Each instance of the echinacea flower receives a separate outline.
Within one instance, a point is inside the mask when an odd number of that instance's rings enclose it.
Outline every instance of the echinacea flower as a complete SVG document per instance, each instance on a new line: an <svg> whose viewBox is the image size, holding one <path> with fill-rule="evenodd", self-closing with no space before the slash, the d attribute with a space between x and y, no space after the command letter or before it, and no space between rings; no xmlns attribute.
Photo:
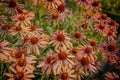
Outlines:
<svg viewBox="0 0 120 80"><path fill-rule="evenodd" d="M20 12L17 11L19 10L23 10L21 9L25 6L22 4L20 4L16 1L18 0L8 0L7 9L5 10L9 10L13 13L15 14Z"/></svg>
<svg viewBox="0 0 120 80"><path fill-rule="evenodd" d="M52 21L54 25L56 25L60 23L60 22L64 20L62 19L59 12L55 10L53 11L49 14L48 19L51 23Z"/></svg>
<svg viewBox="0 0 120 80"><path fill-rule="evenodd" d="M70 39L64 31L57 30L52 36L50 43L54 45L52 46L55 46L55 50L57 51L62 50L66 50L67 48L71 48L72 46L72 42L71 44Z"/></svg>
<svg viewBox="0 0 120 80"><path fill-rule="evenodd" d="M12 26L9 24L3 24L0 28L0 36L3 37L6 35L9 35L9 30L10 30Z"/></svg>
<svg viewBox="0 0 120 80"><path fill-rule="evenodd" d="M18 34L19 35L22 37L24 37L28 32L28 28L24 26L15 26L13 27L9 30L9 31L12 36L13 34L13 36Z"/></svg>
<svg viewBox="0 0 120 80"><path fill-rule="evenodd" d="M73 68L71 67L75 64L74 63L72 59L75 57L72 55L67 51L59 51L55 56L55 60L56 62L54 66L53 67L54 74L59 73L61 71L62 67L71 68Z"/></svg>
<svg viewBox="0 0 120 80"><path fill-rule="evenodd" d="M39 27L35 25L31 25L27 28L29 29L29 34L27 35L41 35L43 32L43 30Z"/></svg>
<svg viewBox="0 0 120 80"><path fill-rule="evenodd" d="M89 46L90 45L93 49L95 51L96 51L100 50L98 41L93 39L89 39L87 42Z"/></svg>
<svg viewBox="0 0 120 80"><path fill-rule="evenodd" d="M35 36L30 36L26 42L25 43L25 44L27 48L28 53L30 53L33 49L33 52L37 55L39 55L40 51L39 52L39 47L43 48L46 47L47 43L49 43L45 40L44 36L43 36L33 35Z"/></svg>
<svg viewBox="0 0 120 80"><path fill-rule="evenodd" d="M91 73L96 73L97 69L95 65L92 64L96 64L94 62L90 61L88 57L79 57L78 62L74 65L76 65L76 69L79 71L80 68L85 74L86 75L93 74Z"/></svg>
<svg viewBox="0 0 120 80"><path fill-rule="evenodd" d="M10 69L13 73L5 73L5 75L9 77L9 80L32 80L30 79L36 77L32 74L34 73L30 73L29 71L24 70L24 68L22 69L17 67L15 68L11 66L9 67Z"/></svg>
<svg viewBox="0 0 120 80"><path fill-rule="evenodd" d="M108 53L113 53L113 54L117 53L117 47L115 43L116 42L111 42L113 41L109 42L111 41L104 43L101 48L103 52L107 53L110 54Z"/></svg>
<svg viewBox="0 0 120 80"><path fill-rule="evenodd" d="M30 20L31 21L34 17L34 14L35 13L24 10L22 13L14 15L12 18L13 22L15 22L15 26L28 26L26 25L31 24Z"/></svg>
<svg viewBox="0 0 120 80"><path fill-rule="evenodd" d="M106 35L108 38L108 40L114 40L116 38L117 32L116 31L108 30L106 34Z"/></svg>
<svg viewBox="0 0 120 80"><path fill-rule="evenodd" d="M83 46L85 47L81 47L79 50L78 55L82 57L87 57L92 61L94 61L96 56L95 52L93 50L92 46Z"/></svg>
<svg viewBox="0 0 120 80"><path fill-rule="evenodd" d="M55 9L58 5L63 3L65 1L63 0L43 0L41 1L47 10Z"/></svg>
<svg viewBox="0 0 120 80"><path fill-rule="evenodd" d="M74 70L66 68L62 68L61 72L60 73L59 75L58 73L57 80L74 80L76 77L75 73L74 75Z"/></svg>
<svg viewBox="0 0 120 80"><path fill-rule="evenodd" d="M94 18L95 22L104 23L109 23L110 19L111 18L108 18L107 14L102 14L98 13L94 15Z"/></svg>
<svg viewBox="0 0 120 80"><path fill-rule="evenodd" d="M16 62L21 58L24 56L28 55L27 54L26 50L22 49L14 48L13 49L9 54L10 54L9 58L9 62L12 62L15 66L16 64Z"/></svg>
<svg viewBox="0 0 120 80"><path fill-rule="evenodd" d="M41 67L42 68L42 72L44 72L48 75L52 73L53 71L53 67L55 63L55 55L54 57L53 52L50 52L47 57L47 58L42 61L40 61L38 65L37 66L37 67Z"/></svg>
<svg viewBox="0 0 120 80"><path fill-rule="evenodd" d="M104 36L105 36L108 30L107 26L108 28L108 25L102 24L95 24L94 27L95 31L98 32L98 33L103 35Z"/></svg>
<svg viewBox="0 0 120 80"><path fill-rule="evenodd" d="M110 26L114 26L115 29L117 29L119 25L119 24L115 22L117 21L115 21L110 18L108 22L108 23Z"/></svg>
<svg viewBox="0 0 120 80"><path fill-rule="evenodd" d="M27 55L27 51L24 49L18 49L16 48L12 51L11 56L18 59L22 57L22 55L26 55L25 56Z"/></svg>
<svg viewBox="0 0 120 80"><path fill-rule="evenodd" d="M120 69L120 59L118 55L119 54L107 54L105 57L106 62L110 65L113 66L115 66L116 69Z"/></svg>
<svg viewBox="0 0 120 80"><path fill-rule="evenodd" d="M89 30L90 29L89 26L88 22L82 22L79 26L81 27L78 27L82 30Z"/></svg>
<svg viewBox="0 0 120 80"><path fill-rule="evenodd" d="M97 11L101 11L101 5L99 0L94 0L91 2L91 6L90 9Z"/></svg>
<svg viewBox="0 0 120 80"><path fill-rule="evenodd" d="M115 72L109 73L111 72L107 72L105 75L105 77L106 75L105 80L120 80L120 78Z"/></svg>
<svg viewBox="0 0 120 80"><path fill-rule="evenodd" d="M70 13L68 9L66 8L65 4L59 4L56 9L60 14L61 20L63 21L67 18L69 17L69 13Z"/></svg>
<svg viewBox="0 0 120 80"><path fill-rule="evenodd" d="M86 37L81 33L83 32L76 32L73 34L73 38L74 37L76 41L81 41L82 43L82 39Z"/></svg>
<svg viewBox="0 0 120 80"><path fill-rule="evenodd" d="M11 66L15 66L19 68L24 68L24 70L26 70L32 73L33 73L34 69L35 71L35 66L34 68L33 64L36 63L36 59L35 56L31 55L27 55L27 52L23 50L19 50L15 53L11 53L11 57L13 58L10 58L14 60L12 63L14 64Z"/></svg>

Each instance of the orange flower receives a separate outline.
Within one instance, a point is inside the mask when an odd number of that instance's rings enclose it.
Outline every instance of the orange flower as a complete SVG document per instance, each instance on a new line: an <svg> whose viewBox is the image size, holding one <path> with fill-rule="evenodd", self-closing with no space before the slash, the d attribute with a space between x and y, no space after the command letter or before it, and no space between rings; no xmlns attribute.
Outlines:
<svg viewBox="0 0 120 80"><path fill-rule="evenodd" d="M14 14L20 13L18 12L23 10L21 9L25 6L22 4L17 3L17 1L15 0L8 0L8 2L6 10L7 11L9 10Z"/></svg>
<svg viewBox="0 0 120 80"><path fill-rule="evenodd" d="M25 43L28 53L30 53L33 49L33 52L37 55L39 55L40 51L39 53L39 47L43 48L46 47L46 46L48 42L49 41L46 41L45 37L41 35L42 36L35 35L34 36L30 36L26 42Z"/></svg>
<svg viewBox="0 0 120 80"><path fill-rule="evenodd" d="M57 51L62 50L66 50L67 48L71 48L72 46L72 42L71 44L70 39L64 31L57 30L52 36L50 43L54 45L52 46L55 46L55 50Z"/></svg>
<svg viewBox="0 0 120 80"><path fill-rule="evenodd" d="M40 28L38 28L40 27L35 25L31 25L28 27L29 31L28 35L41 35L43 32L44 31Z"/></svg>
<svg viewBox="0 0 120 80"><path fill-rule="evenodd" d="M98 32L98 33L104 35L102 36L106 36L106 34L108 31L108 25L102 24L95 24L94 27L95 31Z"/></svg>
<svg viewBox="0 0 120 80"><path fill-rule="evenodd" d="M96 57L96 55L94 51L93 50L92 46L84 46L86 47L81 47L79 50L78 55L82 57L87 57L92 61L94 61Z"/></svg>
<svg viewBox="0 0 120 80"><path fill-rule="evenodd" d="M88 59L90 58L86 57L79 57L78 59L78 63L77 61L75 65L76 65L75 69L76 67L76 70L80 71L82 70L85 74L86 75L88 75L92 73L96 73L98 71L96 65L95 67L95 63L92 61ZM79 70L79 69L80 69L81 70Z"/></svg>
<svg viewBox="0 0 120 80"><path fill-rule="evenodd" d="M24 37L28 32L28 27L20 26L16 26L12 27L9 31L11 35L17 35L17 34L21 36L22 37Z"/></svg>
<svg viewBox="0 0 120 80"><path fill-rule="evenodd" d="M74 80L76 77L75 73L74 75L74 70L73 70L66 68L62 68L61 72L60 73L59 75L58 73L57 80Z"/></svg>
<svg viewBox="0 0 120 80"><path fill-rule="evenodd" d="M59 4L64 3L64 0L43 0L41 1L47 10L55 9Z"/></svg>
<svg viewBox="0 0 120 80"><path fill-rule="evenodd" d="M60 73L60 72L62 68L62 67L71 68L73 68L71 67L75 64L74 63L72 59L75 57L72 55L67 51L59 51L58 54L55 55L55 60L56 62L54 66L53 67L54 74Z"/></svg>
<svg viewBox="0 0 120 80"><path fill-rule="evenodd" d="M90 9L97 11L101 11L101 5L99 0L94 0L91 2L91 6Z"/></svg>
<svg viewBox="0 0 120 80"><path fill-rule="evenodd" d="M59 4L56 9L57 9L57 10L60 14L61 20L63 21L67 18L69 17L69 10L66 8L65 4Z"/></svg>
<svg viewBox="0 0 120 80"><path fill-rule="evenodd" d="M113 53L113 54L117 53L117 47L115 43L116 42L111 42L109 41L108 43L104 43L101 48L102 51L106 53Z"/></svg>
<svg viewBox="0 0 120 80"><path fill-rule="evenodd" d="M50 52L47 57L47 58L42 61L40 61L37 67L42 67L42 71L45 72L46 72L47 75L50 75L53 71L53 67L55 63L55 56L54 56L52 51L50 51Z"/></svg>
<svg viewBox="0 0 120 80"><path fill-rule="evenodd" d="M17 67L16 69L11 66L9 67L10 69L13 73L5 73L5 75L9 77L9 80L27 80L35 77L33 74L28 71L25 70Z"/></svg>
<svg viewBox="0 0 120 80"><path fill-rule="evenodd" d="M21 14L14 15L12 18L13 22L15 22L15 26L20 26L20 25L24 26L28 26L27 25L32 23L30 22L34 17L34 13L26 11L25 9Z"/></svg>
<svg viewBox="0 0 120 80"><path fill-rule="evenodd" d="M0 28L0 36L3 37L7 35L9 35L9 30L10 30L12 26L9 24L2 24L2 26Z"/></svg>

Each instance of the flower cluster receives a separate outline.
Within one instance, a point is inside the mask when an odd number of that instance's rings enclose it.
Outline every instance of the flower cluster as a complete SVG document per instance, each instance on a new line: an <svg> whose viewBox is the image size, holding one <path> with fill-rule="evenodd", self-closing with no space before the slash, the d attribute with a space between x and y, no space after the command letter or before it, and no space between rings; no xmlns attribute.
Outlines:
<svg viewBox="0 0 120 80"><path fill-rule="evenodd" d="M97 75L101 71L103 71L103 67L107 66L105 65L115 66L115 69L120 70L120 58L118 52L118 48L116 44L117 43L116 39L118 24L113 20L105 14L101 13L101 5L99 0L72 0L68 1L68 3L64 0L26 0L28 1L20 0L1 0L1 6L4 10L0 9L2 13L0 15L0 61L5 63L9 65L8 70L10 71L3 73L7 76L8 80L31 80L38 76L40 72L42 74L42 78L46 78L45 76L50 77L48 76L53 76L52 80L80 80L90 76L91 75ZM104 80L120 80L119 75L114 72L106 72ZM75 4L75 6L69 6L70 3Z"/></svg>

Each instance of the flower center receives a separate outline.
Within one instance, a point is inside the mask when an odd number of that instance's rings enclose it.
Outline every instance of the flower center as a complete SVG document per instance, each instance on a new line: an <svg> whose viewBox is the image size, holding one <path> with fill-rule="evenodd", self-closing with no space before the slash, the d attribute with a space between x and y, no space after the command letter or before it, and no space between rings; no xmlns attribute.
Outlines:
<svg viewBox="0 0 120 80"><path fill-rule="evenodd" d="M39 41L38 37L32 37L30 40L33 45L38 43Z"/></svg>
<svg viewBox="0 0 120 80"><path fill-rule="evenodd" d="M109 24L112 26L115 25L115 22L112 20L111 19Z"/></svg>
<svg viewBox="0 0 120 80"><path fill-rule="evenodd" d="M17 5L16 0L10 0L8 4L9 7L11 8L15 8Z"/></svg>
<svg viewBox="0 0 120 80"><path fill-rule="evenodd" d="M74 35L74 36L76 39L80 39L82 36L80 32L76 32Z"/></svg>
<svg viewBox="0 0 120 80"><path fill-rule="evenodd" d="M107 14L102 14L101 17L103 19L107 19Z"/></svg>
<svg viewBox="0 0 120 80"><path fill-rule="evenodd" d="M63 72L61 75L62 80L67 80L68 78L68 73L67 72Z"/></svg>
<svg viewBox="0 0 120 80"><path fill-rule="evenodd" d="M5 24L7 25L3 25L1 28L1 30L7 30L11 29L11 25Z"/></svg>
<svg viewBox="0 0 120 80"><path fill-rule="evenodd" d="M52 18L55 19L59 18L58 17L58 13L56 12L52 14Z"/></svg>
<svg viewBox="0 0 120 80"><path fill-rule="evenodd" d="M25 19L25 17L22 13L19 17L20 22L21 21L24 21Z"/></svg>
<svg viewBox="0 0 120 80"><path fill-rule="evenodd" d="M91 18L91 14L89 13L88 13L85 15L89 18Z"/></svg>
<svg viewBox="0 0 120 80"><path fill-rule="evenodd" d="M92 4L93 7L95 7L99 5L99 1L94 1Z"/></svg>
<svg viewBox="0 0 120 80"><path fill-rule="evenodd" d="M111 52L116 50L116 45L114 44L109 44L107 48L109 52Z"/></svg>
<svg viewBox="0 0 120 80"><path fill-rule="evenodd" d="M15 78L15 80L22 80L24 76L24 73L22 72L17 72Z"/></svg>
<svg viewBox="0 0 120 80"><path fill-rule="evenodd" d="M57 40L61 42L63 42L65 40L65 36L62 34L58 34L57 36Z"/></svg>
<svg viewBox="0 0 120 80"><path fill-rule="evenodd" d="M83 57L83 59L82 57L80 61L82 66L88 66L89 65L89 61L87 57Z"/></svg>
<svg viewBox="0 0 120 80"><path fill-rule="evenodd" d="M31 27L30 25L30 31L35 31L36 30L36 26L32 25Z"/></svg>
<svg viewBox="0 0 120 80"><path fill-rule="evenodd" d="M113 32L112 31L108 31L107 35L110 36L114 35L113 34Z"/></svg>
<svg viewBox="0 0 120 80"><path fill-rule="evenodd" d="M103 24L99 24L99 29L103 30L105 27L105 25Z"/></svg>
<svg viewBox="0 0 120 80"><path fill-rule="evenodd" d="M49 2L53 2L53 0L46 0Z"/></svg>
<svg viewBox="0 0 120 80"><path fill-rule="evenodd" d="M16 26L15 29L17 31L21 31L22 30L21 26Z"/></svg>
<svg viewBox="0 0 120 80"><path fill-rule="evenodd" d="M18 63L16 64L21 67L24 66L25 62L25 59L21 59L23 58L19 59Z"/></svg>
<svg viewBox="0 0 120 80"><path fill-rule="evenodd" d="M96 46L97 45L96 41L90 41L90 45L92 46Z"/></svg>
<svg viewBox="0 0 120 80"><path fill-rule="evenodd" d="M85 48L85 53L86 53L88 54L92 52L92 48L89 46Z"/></svg>
<svg viewBox="0 0 120 80"><path fill-rule="evenodd" d="M15 54L16 59L17 58L20 58L22 55L23 54L27 55L25 54L27 53L23 50L18 50Z"/></svg>
<svg viewBox="0 0 120 80"><path fill-rule="evenodd" d="M47 63L48 61L49 65L54 58L51 56L50 55L47 59Z"/></svg>
<svg viewBox="0 0 120 80"><path fill-rule="evenodd" d="M88 24L86 23L81 25L83 26L82 27L83 29L87 29L88 28Z"/></svg>
<svg viewBox="0 0 120 80"><path fill-rule="evenodd" d="M59 59L61 60L65 60L67 57L67 56L66 52L62 51L58 54Z"/></svg>
<svg viewBox="0 0 120 80"><path fill-rule="evenodd" d="M65 5L64 4L60 4L60 6L59 4L57 10L60 12L64 12L65 8Z"/></svg>

